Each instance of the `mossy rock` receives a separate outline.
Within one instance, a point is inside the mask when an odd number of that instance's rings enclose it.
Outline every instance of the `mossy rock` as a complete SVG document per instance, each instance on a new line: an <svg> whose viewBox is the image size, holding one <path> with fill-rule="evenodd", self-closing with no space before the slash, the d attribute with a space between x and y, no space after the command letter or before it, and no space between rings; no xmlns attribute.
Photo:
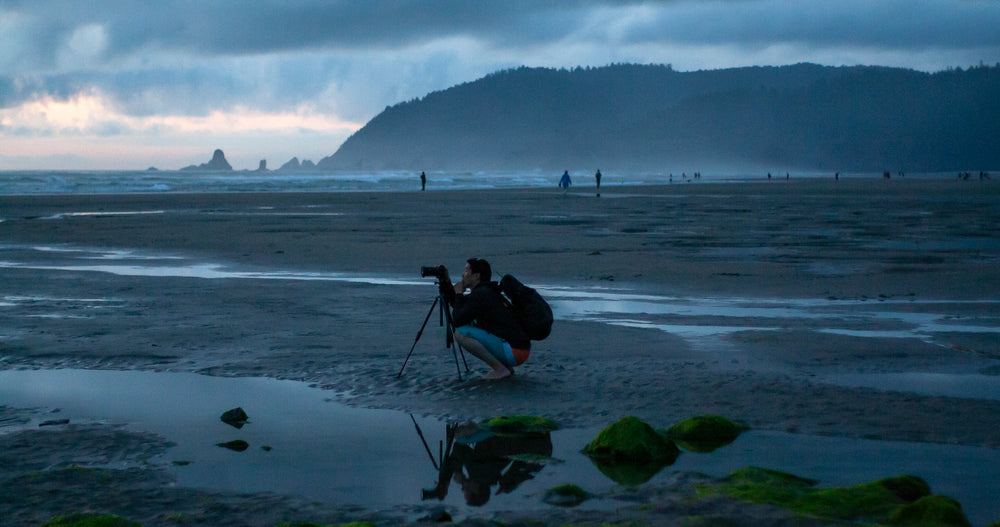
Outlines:
<svg viewBox="0 0 1000 527"><path fill-rule="evenodd" d="M726 476L725 481L736 483L744 482L759 483L763 483L807 488L816 485L817 481L788 473L754 466L749 466L738 469Z"/></svg>
<svg viewBox="0 0 1000 527"><path fill-rule="evenodd" d="M908 527L970 527L970 524L958 502L946 496L940 495L931 495L920 498L914 502L897 509L891 516L890 523L897 526Z"/></svg>
<svg viewBox="0 0 1000 527"><path fill-rule="evenodd" d="M863 520L886 522L903 507L928 495L930 487L920 478L905 475L847 487L814 488L814 481L789 474L755 467L745 467L730 474L720 484L698 486L699 495L723 495L750 502L773 504L801 514L830 519Z"/></svg>
<svg viewBox="0 0 1000 527"><path fill-rule="evenodd" d="M686 419L675 424L666 430L666 435L682 448L694 452L711 452L732 442L747 428L724 417L716 415L702 415Z"/></svg>
<svg viewBox="0 0 1000 527"><path fill-rule="evenodd" d="M910 503L931 495L931 490L929 485L922 479L918 477L909 475L903 475L901 476L879 480L877 482L891 491L905 502Z"/></svg>
<svg viewBox="0 0 1000 527"><path fill-rule="evenodd" d="M590 498L591 494L574 484L562 484L547 490L543 498L543 502L553 505L565 507L571 507L579 505Z"/></svg>
<svg viewBox="0 0 1000 527"><path fill-rule="evenodd" d="M68 515L54 517L40 527L142 527L140 523L117 516L111 515L100 515L80 513L76 513Z"/></svg>
<svg viewBox="0 0 1000 527"><path fill-rule="evenodd" d="M897 479L895 478L850 486L818 489L801 497L792 504L793 510L821 517L851 520L862 519L886 520L902 505L908 502L897 495L890 487L896 486L894 481L887 486L886 482Z"/></svg>
<svg viewBox="0 0 1000 527"><path fill-rule="evenodd" d="M514 435L540 433L548 433L559 429L558 424L554 421L547 418L529 415L512 415L495 417L484 422L482 426L497 435Z"/></svg>
<svg viewBox="0 0 1000 527"><path fill-rule="evenodd" d="M673 464L680 452L676 445L662 434L654 430L651 426L635 417L627 416L602 430L595 439L584 447L583 453L594 459L607 463L653 464L663 466Z"/></svg>
<svg viewBox="0 0 1000 527"><path fill-rule="evenodd" d="M706 485L698 486L699 495L723 495L744 501L756 503L769 503L788 508L792 503L815 485L816 481L786 473L773 470L750 466L736 470L723 479L723 483L715 485Z"/></svg>

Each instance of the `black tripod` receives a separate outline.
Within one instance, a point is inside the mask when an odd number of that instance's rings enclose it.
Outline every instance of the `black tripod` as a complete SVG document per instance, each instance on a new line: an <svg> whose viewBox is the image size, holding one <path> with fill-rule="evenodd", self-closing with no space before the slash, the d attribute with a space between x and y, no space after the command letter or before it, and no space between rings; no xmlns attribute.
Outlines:
<svg viewBox="0 0 1000 527"><path fill-rule="evenodd" d="M451 348L452 350L459 378L461 380L462 372L457 358L460 352L467 373L469 368L465 358L464 351L458 342L454 341L454 324L452 319L452 315L443 296L439 294L435 299L430 308L417 334L413 344L396 378L400 378L407 363L414 350L417 343L421 337L430 317L434 311L435 307L439 307L439 325L445 326L445 340L446 348Z"/></svg>

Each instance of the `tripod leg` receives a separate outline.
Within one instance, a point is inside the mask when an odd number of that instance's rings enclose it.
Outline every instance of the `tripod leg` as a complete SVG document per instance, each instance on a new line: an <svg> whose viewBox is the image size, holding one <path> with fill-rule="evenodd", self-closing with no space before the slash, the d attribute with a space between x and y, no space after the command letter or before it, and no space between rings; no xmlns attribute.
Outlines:
<svg viewBox="0 0 1000 527"><path fill-rule="evenodd" d="M462 358L462 361L465 367L465 371L468 373L469 369L462 346L457 341L453 342L458 350L458 354L453 347L453 355L455 357L456 366L460 379L462 375L461 370L458 364L458 360L457 355L460 354ZM453 340L453 333L455 330L454 324L451 313L446 309L446 304L442 301L442 307L443 307L447 323L447 335L449 342Z"/></svg>
<svg viewBox="0 0 1000 527"><path fill-rule="evenodd" d="M396 378L400 378L407 363L414 350L417 343L421 337L423 331L426 326L429 319L438 303L440 297L437 297L433 302L417 334L413 344Z"/></svg>

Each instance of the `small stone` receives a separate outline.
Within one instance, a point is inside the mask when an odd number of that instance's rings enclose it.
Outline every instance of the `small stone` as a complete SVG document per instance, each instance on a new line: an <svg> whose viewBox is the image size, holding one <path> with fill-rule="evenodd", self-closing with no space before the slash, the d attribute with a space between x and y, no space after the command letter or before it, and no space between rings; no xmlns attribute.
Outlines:
<svg viewBox="0 0 1000 527"><path fill-rule="evenodd" d="M220 420L236 428L241 428L248 422L248 417L244 410L240 407L236 407L223 413L220 418Z"/></svg>
<svg viewBox="0 0 1000 527"><path fill-rule="evenodd" d="M218 446L239 452L245 451L250 446L247 442L243 440L235 440L231 441L217 444Z"/></svg>

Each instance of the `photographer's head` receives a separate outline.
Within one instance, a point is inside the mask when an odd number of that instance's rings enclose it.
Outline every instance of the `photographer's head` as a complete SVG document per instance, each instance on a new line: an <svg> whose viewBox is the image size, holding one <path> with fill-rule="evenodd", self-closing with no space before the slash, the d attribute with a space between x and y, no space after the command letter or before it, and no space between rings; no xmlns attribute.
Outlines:
<svg viewBox="0 0 1000 527"><path fill-rule="evenodd" d="M486 260L475 258L469 258L463 276L463 280L469 287L473 287L481 282L489 282L492 277L492 273L490 265Z"/></svg>

